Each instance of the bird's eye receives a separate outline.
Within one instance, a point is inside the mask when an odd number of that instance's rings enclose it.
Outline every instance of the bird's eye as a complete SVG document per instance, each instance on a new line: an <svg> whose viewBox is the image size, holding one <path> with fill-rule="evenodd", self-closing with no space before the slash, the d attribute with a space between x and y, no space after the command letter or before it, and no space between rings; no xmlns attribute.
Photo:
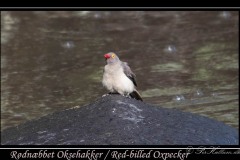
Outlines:
<svg viewBox="0 0 240 160"><path fill-rule="evenodd" d="M115 54L112 54L112 58L115 58Z"/></svg>

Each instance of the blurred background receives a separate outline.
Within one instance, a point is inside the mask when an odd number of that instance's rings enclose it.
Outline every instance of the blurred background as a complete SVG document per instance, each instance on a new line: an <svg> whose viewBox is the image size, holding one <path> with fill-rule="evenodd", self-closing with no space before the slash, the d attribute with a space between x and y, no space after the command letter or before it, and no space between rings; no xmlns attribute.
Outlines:
<svg viewBox="0 0 240 160"><path fill-rule="evenodd" d="M167 108L173 108L187 112L191 112L221 121L238 129L239 116L239 60L239 29L239 17L238 12L230 11L122 11L13 11L2 11L1 16L1 130L23 123L29 120L36 119L48 114L77 106L83 106L95 101L108 91L104 89L101 82L105 60L103 55L108 52L116 52L122 61L127 61L137 76L138 89L146 103Z"/></svg>

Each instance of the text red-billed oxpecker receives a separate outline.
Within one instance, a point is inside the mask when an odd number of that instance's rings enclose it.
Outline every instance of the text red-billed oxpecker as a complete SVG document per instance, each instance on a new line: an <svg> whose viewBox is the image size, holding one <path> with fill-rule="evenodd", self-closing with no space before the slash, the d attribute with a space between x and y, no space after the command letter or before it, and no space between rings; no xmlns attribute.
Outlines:
<svg viewBox="0 0 240 160"><path fill-rule="evenodd" d="M104 55L105 58L107 63L104 68L103 80L102 81L104 87L112 93L118 93L124 96L131 96L131 97L142 101L142 99L140 95L136 89L137 85L135 77L136 77L134 73L131 70L127 63L125 62L120 61L120 60L116 54L112 52L111 52Z"/></svg>

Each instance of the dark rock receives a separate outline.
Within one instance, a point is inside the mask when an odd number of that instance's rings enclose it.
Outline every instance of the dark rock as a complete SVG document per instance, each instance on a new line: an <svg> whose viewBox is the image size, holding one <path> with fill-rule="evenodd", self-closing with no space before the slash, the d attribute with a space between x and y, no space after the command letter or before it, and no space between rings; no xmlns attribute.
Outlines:
<svg viewBox="0 0 240 160"><path fill-rule="evenodd" d="M166 109L150 105L143 102L117 95L110 95L102 98L93 103L86 106L72 108L70 109L48 115L39 119L28 122L17 127L13 127L2 132L1 136L3 145L8 145L12 144L21 145L71 145L102 145L159 145L238 145L238 134L237 130L220 122L201 116L190 113L183 112L172 109Z"/></svg>

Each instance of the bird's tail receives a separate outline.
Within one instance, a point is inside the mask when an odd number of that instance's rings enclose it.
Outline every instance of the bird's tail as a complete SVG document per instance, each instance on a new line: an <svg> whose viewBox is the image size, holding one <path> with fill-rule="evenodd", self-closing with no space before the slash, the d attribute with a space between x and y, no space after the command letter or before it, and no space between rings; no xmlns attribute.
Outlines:
<svg viewBox="0 0 240 160"><path fill-rule="evenodd" d="M137 90L136 89L131 93L129 94L131 97L137 99L135 100L139 100L143 101L142 97L141 96Z"/></svg>

